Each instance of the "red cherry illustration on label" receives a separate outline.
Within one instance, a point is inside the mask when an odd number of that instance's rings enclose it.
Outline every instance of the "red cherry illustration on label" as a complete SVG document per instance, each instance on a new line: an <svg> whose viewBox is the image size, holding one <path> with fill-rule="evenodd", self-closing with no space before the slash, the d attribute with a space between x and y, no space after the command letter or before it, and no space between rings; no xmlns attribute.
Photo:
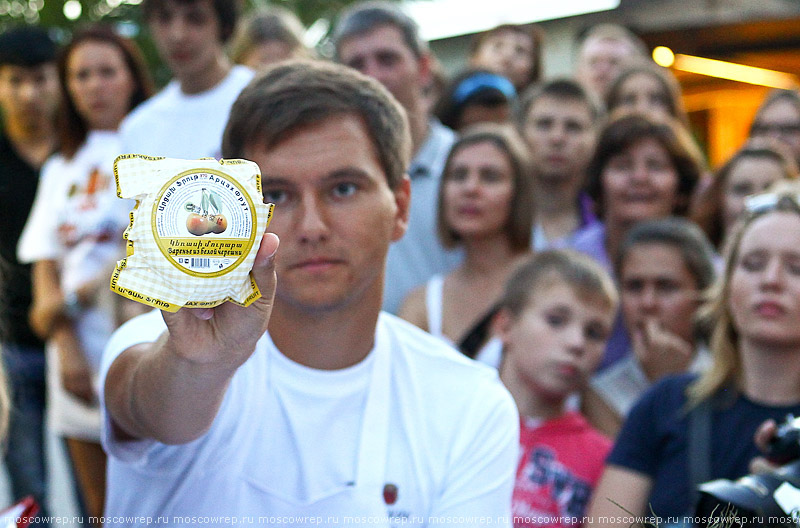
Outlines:
<svg viewBox="0 0 800 528"><path fill-rule="evenodd" d="M221 214L211 216L210 220L212 224L212 231L217 234L222 233L227 229L228 222L225 216Z"/></svg>
<svg viewBox="0 0 800 528"><path fill-rule="evenodd" d="M384 500L387 505L392 505L397 501L398 495L398 489L396 485L390 483L386 483L383 489L383 496Z"/></svg>
<svg viewBox="0 0 800 528"><path fill-rule="evenodd" d="M190 213L187 218L186 223L187 230L193 235L200 236L208 232L207 227L208 229L206 218L196 213Z"/></svg>

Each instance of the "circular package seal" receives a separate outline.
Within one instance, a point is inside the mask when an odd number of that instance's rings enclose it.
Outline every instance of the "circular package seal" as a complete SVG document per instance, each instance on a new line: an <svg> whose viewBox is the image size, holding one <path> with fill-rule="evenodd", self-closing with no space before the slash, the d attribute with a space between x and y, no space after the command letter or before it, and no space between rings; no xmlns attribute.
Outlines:
<svg viewBox="0 0 800 528"><path fill-rule="evenodd" d="M168 311L175 311L183 307L212 307L230 301L246 307L261 295L251 271L264 232L269 224L274 205L263 203L258 165L248 160L186 160L153 157L136 154L124 154L117 158L114 165L118 197L136 199L136 204L130 214L130 223L123 236L126 241L127 256L118 262L110 281L111 289L124 297Z"/></svg>
<svg viewBox="0 0 800 528"><path fill-rule="evenodd" d="M190 169L179 174L166 183L157 194L153 207L151 224L154 238L158 247L168 262L184 273L194 277L219 277L235 269L247 256L256 239L257 218L253 202L246 190L235 180L223 172L210 169Z"/></svg>

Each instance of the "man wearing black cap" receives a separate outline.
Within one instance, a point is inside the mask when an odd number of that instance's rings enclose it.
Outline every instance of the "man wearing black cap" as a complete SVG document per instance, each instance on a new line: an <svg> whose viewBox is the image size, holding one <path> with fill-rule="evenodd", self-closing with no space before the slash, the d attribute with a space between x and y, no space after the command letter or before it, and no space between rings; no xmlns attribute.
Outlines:
<svg viewBox="0 0 800 528"><path fill-rule="evenodd" d="M55 148L54 116L58 101L58 83L55 59L56 46L43 29L31 27L21 27L4 32L0 37L0 109L4 118L0 139L0 208L3 212L3 227L0 231L0 257L2 277L0 281L0 332L4 362L8 373L12 395L12 413L5 459L15 499L32 494L40 505L44 505L46 481L43 429L45 394L45 376L43 344L28 326L28 312L31 301L31 267L17 262L16 245L29 213L37 189L39 169Z"/></svg>

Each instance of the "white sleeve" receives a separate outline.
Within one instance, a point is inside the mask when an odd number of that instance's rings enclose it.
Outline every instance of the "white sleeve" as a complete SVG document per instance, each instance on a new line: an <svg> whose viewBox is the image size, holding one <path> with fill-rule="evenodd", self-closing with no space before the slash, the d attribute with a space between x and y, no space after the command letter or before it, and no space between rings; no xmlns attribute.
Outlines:
<svg viewBox="0 0 800 528"><path fill-rule="evenodd" d="M58 154L49 159L42 168L35 198L25 226L21 234L17 247L17 255L19 262L28 263L45 260L56 260L60 255L61 244L57 236L58 228L58 215L53 212L59 209L66 196L58 196L58 190L62 187L59 182L61 158Z"/></svg>
<svg viewBox="0 0 800 528"><path fill-rule="evenodd" d="M475 391L470 407L465 410L462 426L458 431L449 451L447 475L441 494L434 502L430 515L430 523L440 526L466 527L511 526L511 501L519 450L519 415L514 401L496 377L494 381Z"/></svg>
<svg viewBox="0 0 800 528"><path fill-rule="evenodd" d="M159 309L155 309L147 313L135 317L118 328L111 336L104 350L99 373L99 384L98 391L103 419L101 427L101 437L102 445L107 454L125 462L134 462L144 457L150 447L158 443L153 440L120 440L115 434L113 420L109 414L105 404L104 389L108 372L114 361L122 352L137 344L153 342L167 329Z"/></svg>

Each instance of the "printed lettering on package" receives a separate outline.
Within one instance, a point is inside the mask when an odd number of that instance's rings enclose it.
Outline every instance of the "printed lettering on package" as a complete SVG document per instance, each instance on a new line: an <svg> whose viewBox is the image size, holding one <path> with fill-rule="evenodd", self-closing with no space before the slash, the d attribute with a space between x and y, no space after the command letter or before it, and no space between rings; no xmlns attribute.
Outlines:
<svg viewBox="0 0 800 528"><path fill-rule="evenodd" d="M111 280L111 289L122 296L169 311L175 311L181 307L211 307L229 301L246 306L259 297L260 293L250 273L263 234L271 218L273 205L263 203L259 170L255 163L244 160L184 160L133 155L124 155L117 158L114 166L118 197L136 199L136 205L131 214L131 222L123 237L127 240L127 257L118 263Z"/></svg>

